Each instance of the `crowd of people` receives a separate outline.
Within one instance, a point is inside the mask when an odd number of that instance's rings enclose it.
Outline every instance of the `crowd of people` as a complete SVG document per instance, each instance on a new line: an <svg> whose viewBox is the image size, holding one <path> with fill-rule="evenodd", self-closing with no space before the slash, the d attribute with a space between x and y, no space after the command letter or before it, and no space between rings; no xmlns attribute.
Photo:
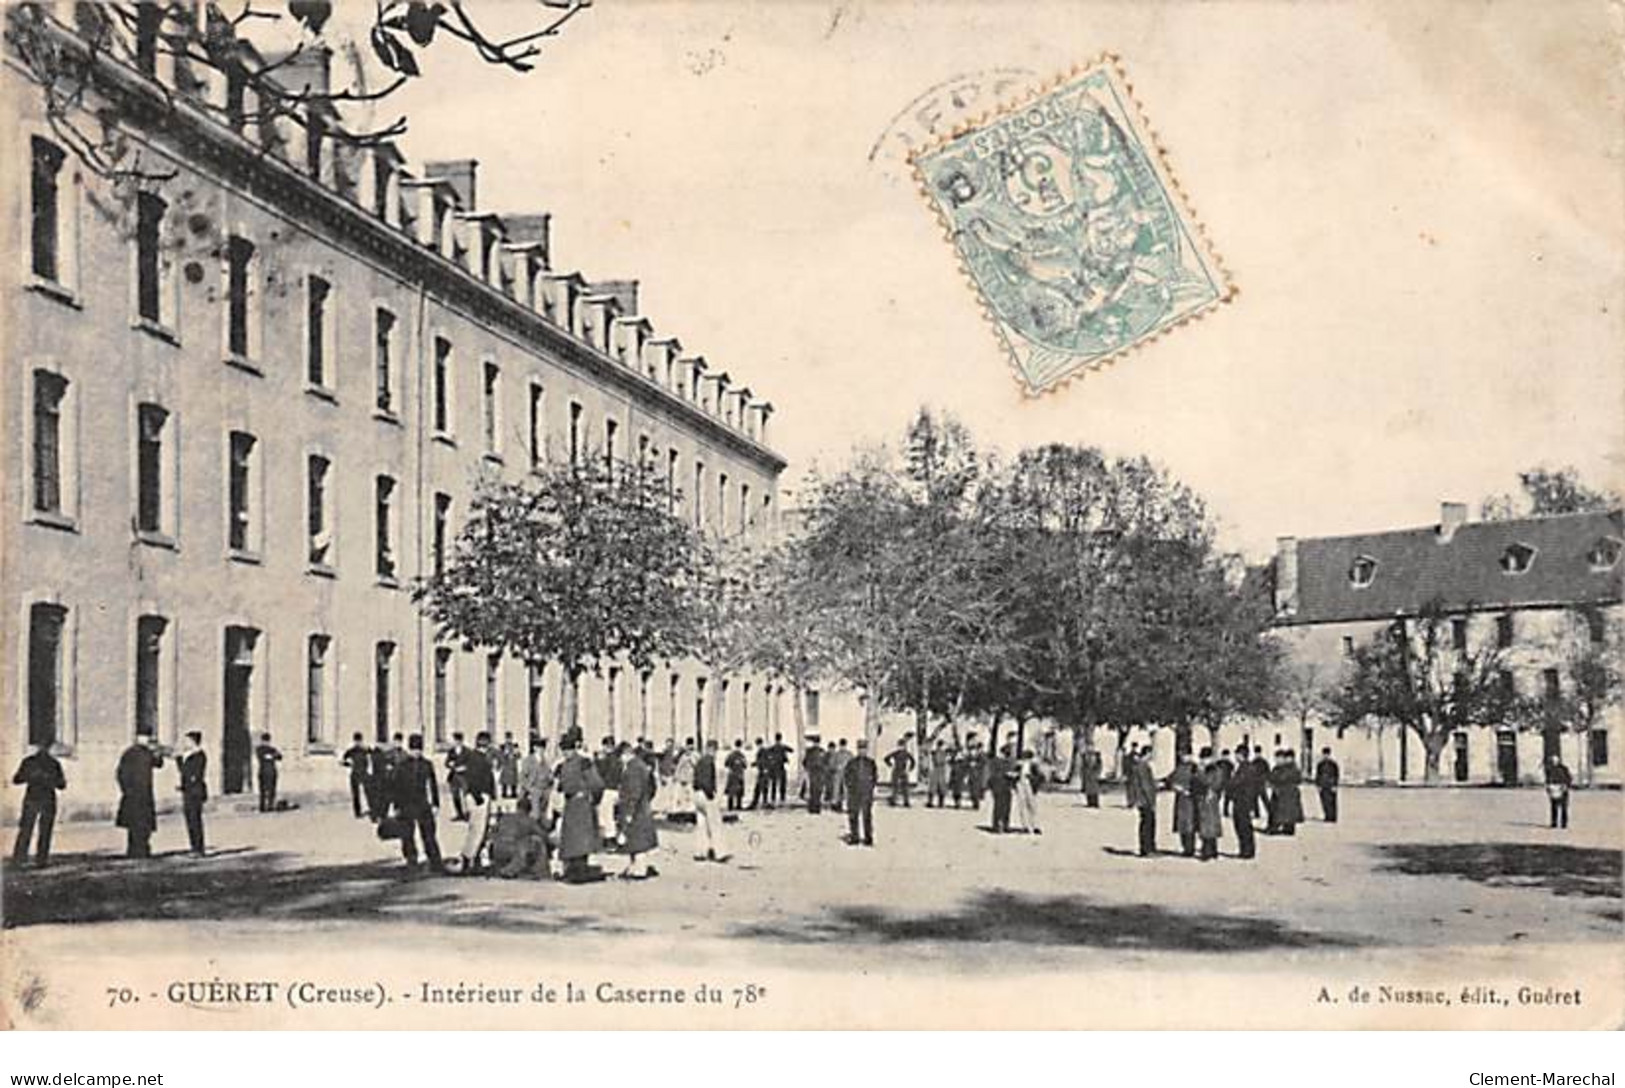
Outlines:
<svg viewBox="0 0 1625 1088"><path fill-rule="evenodd" d="M457 732L437 768L417 734L370 745L359 732L339 759L348 772L352 813L375 824L379 838L397 841L406 864L416 870L422 857L432 872L589 881L606 875L592 860L611 852L625 858L619 876L637 881L660 875L650 860L660 846L657 818L694 825L696 861L728 863L726 825L747 813L786 809L794 796L808 815L845 814L850 846L873 847L875 796L884 783L889 807L910 807L917 787L927 809L992 808L986 832L1041 834L1039 792L1055 786L1054 764L1013 741L986 747L977 735L923 742L907 734L879 761L863 739L830 742L810 734L800 757L779 735L723 746L715 739L653 742L603 739L595 752L572 727L551 754L545 737L531 736L523 750L510 732L499 743L482 731L469 746ZM1269 757L1244 743L1235 750L1181 752L1170 774L1156 774L1150 748L1131 744L1121 755L1125 806L1138 814L1138 854L1158 855L1158 795L1171 793L1173 827L1182 855L1208 861L1219 857L1228 824L1240 859L1256 858L1258 834L1292 836L1305 818L1302 790L1306 783L1295 752L1283 748ZM141 735L120 756L115 773L120 796L115 822L125 832L127 857L148 858L157 824L156 774L173 756L191 856L205 857L209 765L201 733L192 731L174 753ZM25 789L13 861L49 862L59 792L67 788L64 770L47 743L24 757L12 781ZM280 753L264 734L253 751L261 813L287 807L277 796ZM1329 748L1323 749L1311 777L1325 822L1337 823L1341 771ZM1104 775L1100 752L1089 747L1074 754L1072 769L1088 808L1099 808ZM1555 756L1545 772L1552 828L1567 828L1571 775ZM455 868L442 855L438 828L443 794L462 829Z"/></svg>

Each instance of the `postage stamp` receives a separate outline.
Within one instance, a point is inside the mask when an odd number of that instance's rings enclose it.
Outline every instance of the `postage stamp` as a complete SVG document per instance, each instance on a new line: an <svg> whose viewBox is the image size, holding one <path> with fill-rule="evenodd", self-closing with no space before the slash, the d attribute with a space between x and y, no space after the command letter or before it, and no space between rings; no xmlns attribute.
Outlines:
<svg viewBox="0 0 1625 1088"><path fill-rule="evenodd" d="M1226 302L1237 290L1191 209L1141 114L1116 58L1109 54L1023 101L988 115L910 156L922 192L936 211L1026 392L1045 393Z"/></svg>

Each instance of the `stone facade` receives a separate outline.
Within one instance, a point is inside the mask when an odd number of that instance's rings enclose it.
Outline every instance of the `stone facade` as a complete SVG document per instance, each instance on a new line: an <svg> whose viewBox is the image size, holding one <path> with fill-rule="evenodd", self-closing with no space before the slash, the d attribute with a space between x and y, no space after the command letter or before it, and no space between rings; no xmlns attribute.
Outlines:
<svg viewBox="0 0 1625 1088"><path fill-rule="evenodd" d="M636 281L596 281L554 266L547 215L494 216L475 205L477 164L464 159L411 172L391 145L359 150L333 140L331 127L238 130L190 104L193 97L227 93L218 73L197 73L174 95L176 73L107 67L98 91L131 118L145 173L163 178L115 181L87 170L46 122L39 89L7 64L0 138L6 165L0 251L17 255L0 274L4 330L0 579L5 611L0 716L13 762L30 738L53 733L66 760L69 807L103 807L114 797L113 761L140 729L167 745L188 729L203 731L217 793L247 791L250 740L267 731L284 754L284 792L326 792L343 784L334 760L353 734L421 733L442 744L453 731L556 735L562 695L559 671L436 644L408 589L433 569L437 543L450 540L480 476L521 477L537 464L572 457L642 458L673 480L684 514L720 537L774 532L782 460L766 443L772 406L738 385L688 380L675 339L659 337L639 313ZM785 689L762 676L710 677L695 663L675 663L644 678L620 668L582 682L581 719L588 737L759 732L791 717Z"/></svg>

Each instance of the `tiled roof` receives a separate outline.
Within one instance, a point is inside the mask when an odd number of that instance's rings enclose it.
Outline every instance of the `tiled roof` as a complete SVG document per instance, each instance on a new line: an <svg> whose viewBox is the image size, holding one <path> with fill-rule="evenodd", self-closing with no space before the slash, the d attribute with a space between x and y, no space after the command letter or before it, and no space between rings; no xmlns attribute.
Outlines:
<svg viewBox="0 0 1625 1088"><path fill-rule="evenodd" d="M1280 621L1291 624L1338 622L1413 614L1430 601L1438 600L1451 610L1620 603L1623 559L1599 571L1588 557L1602 539L1625 539L1625 523L1619 510L1499 521L1466 522L1446 541L1437 526L1334 537L1302 539L1298 543L1298 608ZM1503 569L1503 557L1516 544L1534 549L1534 558L1524 573L1510 574ZM1357 588L1350 575L1356 560L1375 560L1375 569L1369 585Z"/></svg>

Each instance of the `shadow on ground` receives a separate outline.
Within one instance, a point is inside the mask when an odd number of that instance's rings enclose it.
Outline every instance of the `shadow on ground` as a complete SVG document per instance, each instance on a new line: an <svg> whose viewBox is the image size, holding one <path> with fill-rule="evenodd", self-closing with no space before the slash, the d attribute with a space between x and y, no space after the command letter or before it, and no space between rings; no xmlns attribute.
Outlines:
<svg viewBox="0 0 1625 1088"><path fill-rule="evenodd" d="M1410 875L1454 876L1497 887L1540 888L1559 896L1622 898L1625 894L1625 856L1617 849L1589 848L1558 844L1525 843L1451 844L1428 843L1424 844L1389 844L1376 847L1382 870Z"/></svg>
<svg viewBox="0 0 1625 1088"><path fill-rule="evenodd" d="M137 863L112 854L72 854L56 856L44 871L6 864L3 906L3 927L138 920L246 919L332 923L386 921L541 934L561 932L611 934L637 933L636 929L590 915L561 910L557 901L474 903L463 898L458 878L417 876L392 859L340 865L297 867L297 855L272 852L238 855L223 853L198 861L176 853Z"/></svg>
<svg viewBox="0 0 1625 1088"><path fill-rule="evenodd" d="M1036 896L1000 890L980 893L954 911L916 914L864 906L836 907L819 917L770 925L761 923L735 927L731 936L803 944L985 943L1005 940L1026 945L1130 950L1238 953L1275 949L1351 948L1368 943L1361 937L1297 929L1269 919L1198 912L1180 912L1149 904L1100 904L1079 896Z"/></svg>

